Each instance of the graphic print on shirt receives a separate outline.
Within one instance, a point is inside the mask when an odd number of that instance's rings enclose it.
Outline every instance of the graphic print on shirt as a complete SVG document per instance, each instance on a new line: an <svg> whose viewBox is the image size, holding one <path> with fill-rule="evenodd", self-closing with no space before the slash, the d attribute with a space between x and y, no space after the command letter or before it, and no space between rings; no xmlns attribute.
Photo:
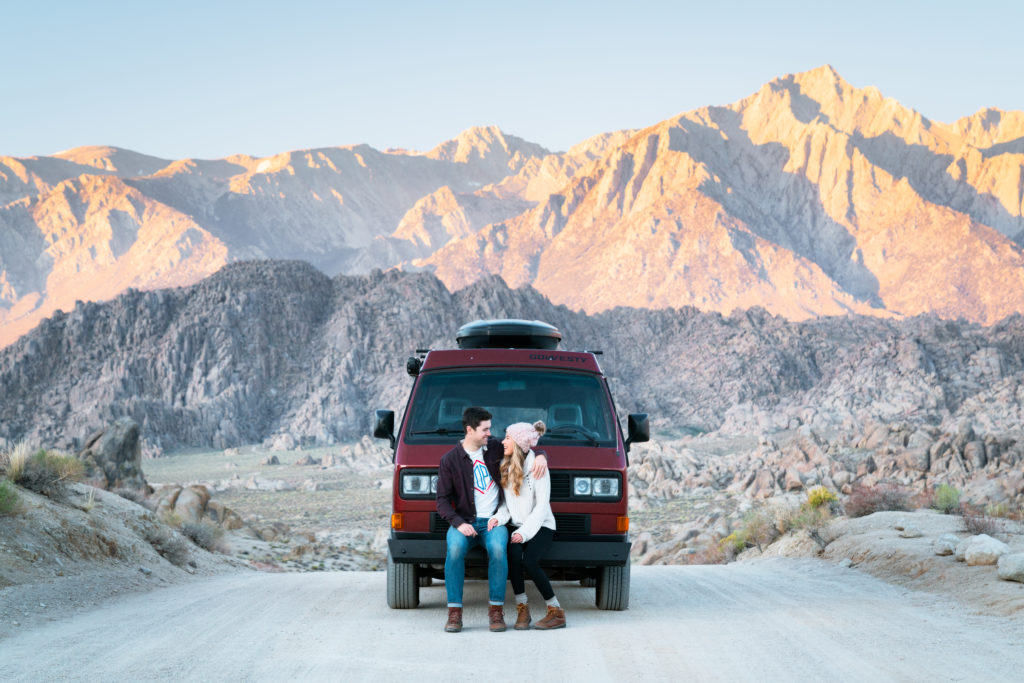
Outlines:
<svg viewBox="0 0 1024 683"><path fill-rule="evenodd" d="M494 482L485 463L481 460L474 460L473 464L474 486L477 492L481 494L485 494L494 486Z"/></svg>

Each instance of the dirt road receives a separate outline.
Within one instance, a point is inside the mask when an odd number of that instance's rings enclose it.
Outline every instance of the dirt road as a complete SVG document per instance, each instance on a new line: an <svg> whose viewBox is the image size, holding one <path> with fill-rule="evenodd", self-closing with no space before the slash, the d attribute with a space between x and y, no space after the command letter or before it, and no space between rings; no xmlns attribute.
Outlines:
<svg viewBox="0 0 1024 683"><path fill-rule="evenodd" d="M444 634L444 588L438 584L421 590L421 608L396 612L384 606L384 573L232 574L126 597L108 606L43 625L0 642L0 680L208 680L212 681L291 680L447 680L472 677L488 670L521 680L646 680L1018 681L1024 666L1024 650L1016 640L1022 619L977 616L949 600L891 586L858 572L811 560L767 560L723 566L633 567L631 609L624 612L600 612L593 607L593 590L570 584L555 584L570 625L559 632L487 632L483 581L467 582L466 630L460 634Z"/></svg>

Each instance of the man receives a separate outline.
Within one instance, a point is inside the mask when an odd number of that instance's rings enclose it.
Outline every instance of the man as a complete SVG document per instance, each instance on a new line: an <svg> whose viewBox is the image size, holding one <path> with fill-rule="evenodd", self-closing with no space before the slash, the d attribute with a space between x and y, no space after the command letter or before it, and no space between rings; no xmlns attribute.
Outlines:
<svg viewBox="0 0 1024 683"><path fill-rule="evenodd" d="M490 630L495 632L506 631L503 609L508 569L506 554L509 533L504 525L488 530L488 521L503 500L499 469L503 454L502 442L491 437L491 413L482 407L472 406L463 411L462 421L465 435L459 444L442 457L439 468L436 503L439 515L449 523L445 568L448 614L445 631L458 632L462 630L463 592L465 573L465 556L468 550L478 544L484 547L488 555L489 609L488 616ZM544 455L537 453L531 474L539 478L547 471L547 462Z"/></svg>

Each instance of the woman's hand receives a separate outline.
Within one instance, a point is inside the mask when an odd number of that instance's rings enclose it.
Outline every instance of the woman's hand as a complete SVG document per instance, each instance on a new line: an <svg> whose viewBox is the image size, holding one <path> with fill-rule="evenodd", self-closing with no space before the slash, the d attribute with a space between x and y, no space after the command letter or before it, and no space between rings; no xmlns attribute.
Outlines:
<svg viewBox="0 0 1024 683"><path fill-rule="evenodd" d="M499 520L495 517L493 517L488 520L487 530L490 531L494 529L495 527L499 525Z"/></svg>
<svg viewBox="0 0 1024 683"><path fill-rule="evenodd" d="M516 532L512 534L511 539L510 539L512 543L523 543L523 538L519 532Z"/></svg>

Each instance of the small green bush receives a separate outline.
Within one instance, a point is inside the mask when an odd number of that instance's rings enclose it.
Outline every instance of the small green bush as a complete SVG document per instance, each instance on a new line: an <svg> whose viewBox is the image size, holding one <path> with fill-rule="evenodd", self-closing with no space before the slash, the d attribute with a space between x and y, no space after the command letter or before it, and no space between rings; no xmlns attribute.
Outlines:
<svg viewBox="0 0 1024 683"><path fill-rule="evenodd" d="M19 499L16 488L9 480L4 479L0 481L0 515L7 515L16 511L19 504Z"/></svg>
<svg viewBox="0 0 1024 683"><path fill-rule="evenodd" d="M748 546L755 546L760 550L777 538L778 533L774 519L763 509L749 511L744 517L740 527L744 532Z"/></svg>
<svg viewBox="0 0 1024 683"><path fill-rule="evenodd" d="M812 507L809 503L804 503L787 517L785 521L786 530L802 530L815 531L828 524L833 518L833 514L829 506Z"/></svg>
<svg viewBox="0 0 1024 683"><path fill-rule="evenodd" d="M726 558L731 559L745 550L748 546L748 538L744 529L738 529L733 531L727 536L719 541L719 549Z"/></svg>
<svg viewBox="0 0 1024 683"><path fill-rule="evenodd" d="M940 484L935 490L933 507L945 514L951 514L960 510L960 491L951 485L945 484Z"/></svg>

